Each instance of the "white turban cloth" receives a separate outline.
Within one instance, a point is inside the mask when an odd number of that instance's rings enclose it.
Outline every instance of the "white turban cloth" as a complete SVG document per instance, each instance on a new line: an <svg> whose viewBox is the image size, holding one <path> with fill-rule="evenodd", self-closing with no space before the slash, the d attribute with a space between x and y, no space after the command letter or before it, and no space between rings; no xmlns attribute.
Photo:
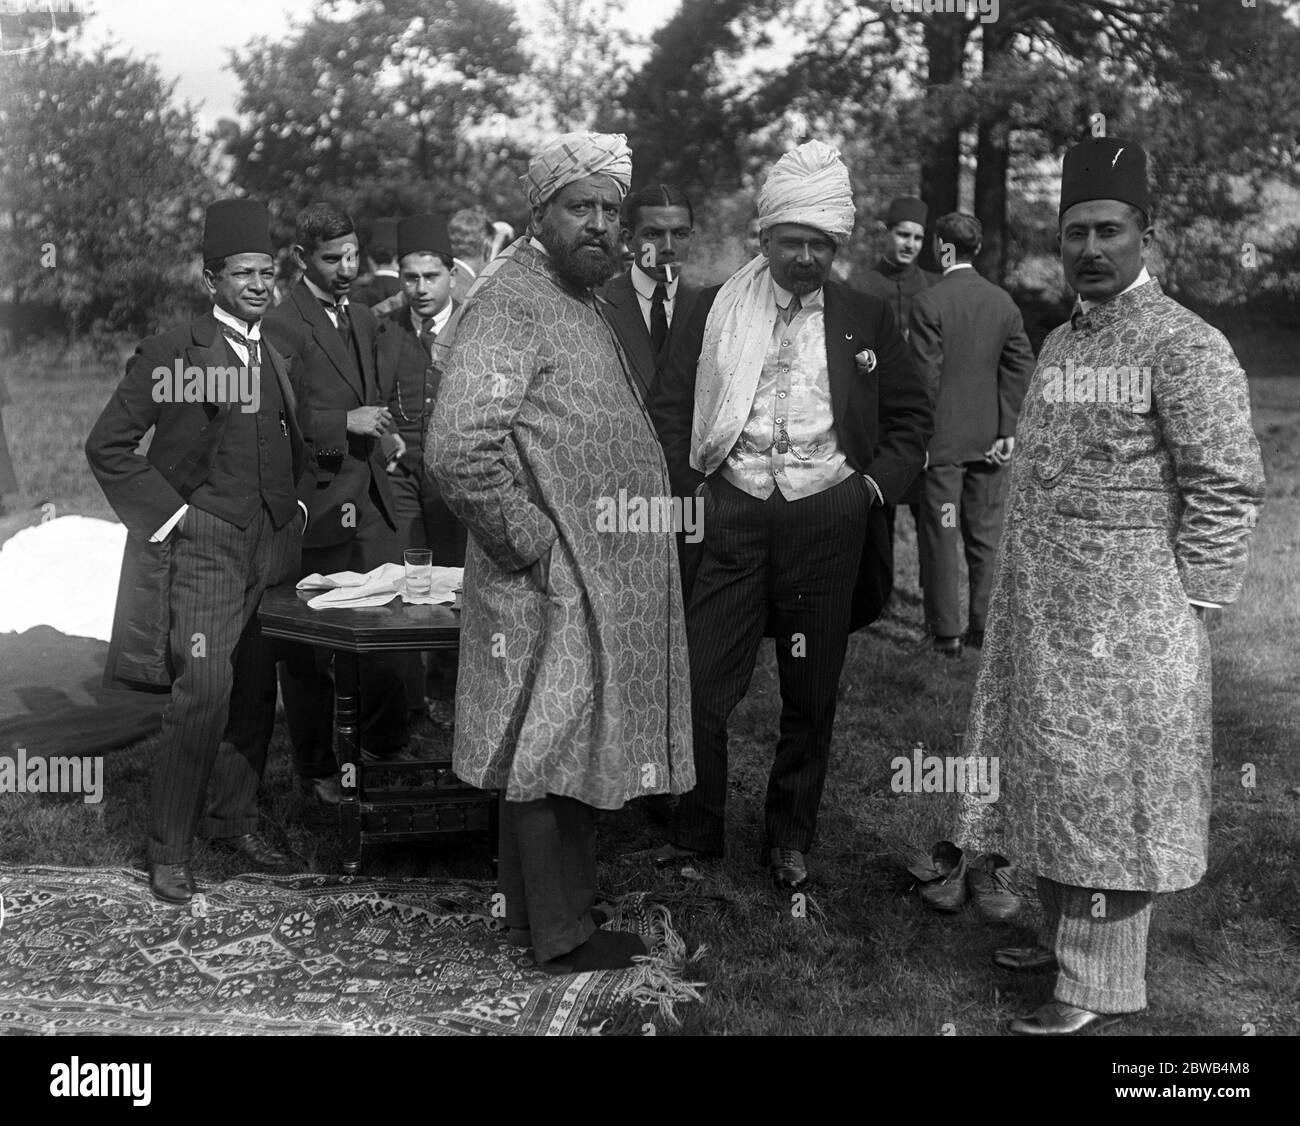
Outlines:
<svg viewBox="0 0 1300 1126"><path fill-rule="evenodd" d="M519 179L532 207L542 204L567 185L593 175L602 174L608 176L618 184L621 199L630 187L632 170L631 151L623 134L606 134L586 132L573 132L560 135L529 162L528 172Z"/></svg>
<svg viewBox="0 0 1300 1126"><path fill-rule="evenodd" d="M783 156L773 167L757 198L760 230L766 230L779 223L794 223L812 227L831 235L839 247L846 243L853 229L855 213L848 171L836 149L818 140L809 140Z"/></svg>
<svg viewBox="0 0 1300 1126"><path fill-rule="evenodd" d="M734 274L720 289L708 315L697 371L689 464L707 476L717 470L735 444L752 409L763 361L778 315L768 259L760 254ZM813 139L784 155L773 167L757 199L760 229L765 230L779 223L797 223L830 234L838 246L846 243L853 228L855 215L848 171L835 148Z"/></svg>

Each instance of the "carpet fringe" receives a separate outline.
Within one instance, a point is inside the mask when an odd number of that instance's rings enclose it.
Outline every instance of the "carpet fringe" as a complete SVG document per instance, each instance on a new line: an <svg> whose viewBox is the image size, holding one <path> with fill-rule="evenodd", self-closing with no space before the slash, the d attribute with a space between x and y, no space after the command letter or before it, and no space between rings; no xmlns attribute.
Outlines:
<svg viewBox="0 0 1300 1126"><path fill-rule="evenodd" d="M671 913L661 904L649 904L650 926L657 940L654 953L633 958L636 965L631 985L631 999L642 1006L654 1006L662 1017L674 1026L680 1026L682 1022L675 1010L676 1005L702 1000L700 990L708 983L687 981L683 976L688 965L699 961L708 948L702 944L688 956L685 941L673 926Z"/></svg>

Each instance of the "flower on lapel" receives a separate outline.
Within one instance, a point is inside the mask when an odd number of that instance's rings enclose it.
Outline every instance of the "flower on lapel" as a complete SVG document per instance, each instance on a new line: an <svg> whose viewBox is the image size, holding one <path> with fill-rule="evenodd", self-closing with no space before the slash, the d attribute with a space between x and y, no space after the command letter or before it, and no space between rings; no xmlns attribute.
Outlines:
<svg viewBox="0 0 1300 1126"><path fill-rule="evenodd" d="M855 354L854 359L859 370L865 374L873 371L877 365L877 358L873 350L865 349Z"/></svg>

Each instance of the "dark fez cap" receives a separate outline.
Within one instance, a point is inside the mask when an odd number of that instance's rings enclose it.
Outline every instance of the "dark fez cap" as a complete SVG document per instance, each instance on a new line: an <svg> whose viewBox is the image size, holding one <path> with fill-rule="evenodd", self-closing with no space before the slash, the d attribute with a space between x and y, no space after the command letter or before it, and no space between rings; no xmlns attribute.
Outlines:
<svg viewBox="0 0 1300 1126"><path fill-rule="evenodd" d="M397 242L397 233L400 220L396 218L379 218L374 221L368 246L381 246L392 252L396 252Z"/></svg>
<svg viewBox="0 0 1300 1126"><path fill-rule="evenodd" d="M269 229L269 215L264 205L254 199L227 199L214 202L207 209L203 237L202 258L206 261L243 253L259 253L274 256Z"/></svg>
<svg viewBox="0 0 1300 1126"><path fill-rule="evenodd" d="M453 256L445 219L429 212L400 219L397 228L397 252L399 259L410 253L429 253Z"/></svg>
<svg viewBox="0 0 1300 1126"><path fill-rule="evenodd" d="M901 197L893 200L890 204L885 219L886 228L889 229L902 222L914 222L925 228L928 217L928 210L923 201L915 197Z"/></svg>
<svg viewBox="0 0 1300 1126"><path fill-rule="evenodd" d="M1151 201L1147 178L1147 155L1139 144L1117 138L1089 138L1077 144L1066 153L1063 164L1059 219L1071 207L1078 203L1103 199L1112 199L1131 204L1150 216Z"/></svg>

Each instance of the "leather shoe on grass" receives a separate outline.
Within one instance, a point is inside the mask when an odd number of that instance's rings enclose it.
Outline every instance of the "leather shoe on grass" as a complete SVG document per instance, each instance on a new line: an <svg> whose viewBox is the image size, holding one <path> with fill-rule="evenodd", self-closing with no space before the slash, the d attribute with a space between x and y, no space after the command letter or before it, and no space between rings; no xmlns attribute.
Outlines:
<svg viewBox="0 0 1300 1126"><path fill-rule="evenodd" d="M967 868L964 852L951 842L941 841L934 845L929 856L921 855L907 868L920 884L919 892L922 902L930 908L945 913L959 912L966 902L967 894L966 880Z"/></svg>
<svg viewBox="0 0 1300 1126"><path fill-rule="evenodd" d="M154 863L149 864L150 890L156 899L172 905L182 906L189 903L197 889L188 861L174 864Z"/></svg>
<svg viewBox="0 0 1300 1126"><path fill-rule="evenodd" d="M808 872L805 859L800 850L784 847L776 847L769 850L769 873L776 887L786 890L796 890L808 880Z"/></svg>
<svg viewBox="0 0 1300 1126"><path fill-rule="evenodd" d="M341 776L337 773L329 776L300 779L301 788L307 793L323 804L333 806L339 805L342 799Z"/></svg>
<svg viewBox="0 0 1300 1126"><path fill-rule="evenodd" d="M284 873L293 871L297 866L294 860L287 854L277 849L258 833L249 833L241 836L226 838L213 838L211 844L218 849L238 854L259 870Z"/></svg>
<svg viewBox="0 0 1300 1126"><path fill-rule="evenodd" d="M999 923L1011 922L1020 912L1024 901L1015 884L1015 869L1005 857L995 853L986 853L977 858L969 868L967 875L968 894L981 918L986 922Z"/></svg>
<svg viewBox="0 0 1300 1126"><path fill-rule="evenodd" d="M714 854L675 845L671 842L667 842L662 845L640 856L648 856L656 868L663 869L685 866L690 866L695 863L708 861L716 858Z"/></svg>
<svg viewBox="0 0 1300 1126"><path fill-rule="evenodd" d="M932 648L935 653L950 659L956 659L962 656L963 647L961 637L957 636L947 637L935 636L932 640Z"/></svg>
<svg viewBox="0 0 1300 1126"><path fill-rule="evenodd" d="M1041 946L1016 947L998 948L993 955L993 962L998 967L1016 972L1034 973L1053 972L1058 969L1057 958L1052 950Z"/></svg>
<svg viewBox="0 0 1300 1126"><path fill-rule="evenodd" d="M1105 1027L1119 1019L1121 1014L1101 1014L1056 1001L1045 1003L1030 1016L1013 1019L1009 1025L1009 1031L1014 1034L1034 1036L1059 1036L1075 1034L1085 1030Z"/></svg>

